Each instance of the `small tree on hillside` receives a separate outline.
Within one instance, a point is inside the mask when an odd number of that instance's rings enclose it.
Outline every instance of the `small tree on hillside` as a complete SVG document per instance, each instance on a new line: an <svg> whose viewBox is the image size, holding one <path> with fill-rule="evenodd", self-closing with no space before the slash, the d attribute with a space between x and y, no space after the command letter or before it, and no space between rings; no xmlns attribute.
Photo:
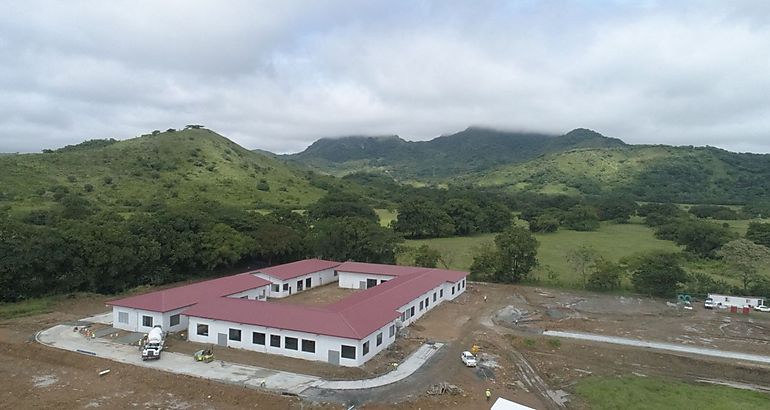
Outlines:
<svg viewBox="0 0 770 410"><path fill-rule="evenodd" d="M414 256L414 265L416 266L430 268L436 268L441 258L441 253L437 250L430 247L424 244L417 248L413 250Z"/></svg>
<svg viewBox="0 0 770 410"><path fill-rule="evenodd" d="M566 256L567 261L570 265L571 269L581 278L581 285L585 288L588 282L588 278L595 270L596 266L596 262L599 256L596 250L589 246L583 245L568 252Z"/></svg>
<svg viewBox="0 0 770 410"><path fill-rule="evenodd" d="M757 281L760 276L759 269L764 266L770 263L770 249L762 245L758 245L751 241L746 239L738 239L729 242L722 246L717 255L721 257L724 262L734 270L742 281L743 291L747 292L752 284Z"/></svg>
<svg viewBox="0 0 770 410"><path fill-rule="evenodd" d="M687 274L680 265L678 254L666 253L653 253L641 257L637 262L636 267L632 275L632 283L636 291L645 294L653 296L670 296L676 293L682 284L686 282L688 278Z"/></svg>

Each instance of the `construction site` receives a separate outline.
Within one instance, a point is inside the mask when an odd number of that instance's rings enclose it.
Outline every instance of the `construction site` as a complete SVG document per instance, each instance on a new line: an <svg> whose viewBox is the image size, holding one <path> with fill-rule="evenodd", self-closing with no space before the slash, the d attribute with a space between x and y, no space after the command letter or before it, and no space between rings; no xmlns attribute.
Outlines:
<svg viewBox="0 0 770 410"><path fill-rule="evenodd" d="M64 298L51 313L7 320L0 325L0 346L5 360L0 373L6 384L3 403L10 408L254 408L275 409L308 408L442 408L487 409L500 397L536 409L591 408L573 387L584 377L601 376L667 377L692 383L718 384L770 393L770 357L766 356L770 339L770 313L744 315L706 309L696 304L692 310L658 299L496 284L470 283L463 295L441 304L415 322L402 328L393 344L358 368L187 341L183 333L167 334L160 360L142 361L138 341L125 340L128 333L114 329L105 313L105 299L94 296ZM359 291L324 285L291 297L291 303L313 305L329 304ZM465 351L475 354L475 366L471 367L460 358Z"/></svg>

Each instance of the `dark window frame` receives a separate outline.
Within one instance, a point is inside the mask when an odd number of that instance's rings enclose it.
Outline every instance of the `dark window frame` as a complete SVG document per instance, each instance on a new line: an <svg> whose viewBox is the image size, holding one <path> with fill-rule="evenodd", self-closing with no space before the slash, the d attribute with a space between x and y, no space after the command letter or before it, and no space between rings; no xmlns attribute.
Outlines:
<svg viewBox="0 0 770 410"><path fill-rule="evenodd" d="M209 326L208 324L198 323L196 326L196 334L202 336L208 336L209 334ZM205 328L205 333L202 333L200 329Z"/></svg>
<svg viewBox="0 0 770 410"><path fill-rule="evenodd" d="M371 342L367 341L363 343L362 350L362 356L366 356L370 351L370 343Z"/></svg>
<svg viewBox="0 0 770 410"><path fill-rule="evenodd" d="M239 341L239 343L242 339L242 331L241 329L233 328L229 328L228 331L228 340L233 341Z"/></svg>
<svg viewBox="0 0 770 410"><path fill-rule="evenodd" d="M383 338L383 332L382 334L381 332L377 334L376 339L376 346L380 346L382 344Z"/></svg>
<svg viewBox="0 0 770 410"><path fill-rule="evenodd" d="M152 316L144 315L142 317L142 323L143 327L153 327L154 322L154 318ZM145 324L147 323L147 319L149 319L149 325Z"/></svg>
<svg viewBox="0 0 770 410"><path fill-rule="evenodd" d="M280 348L281 344L281 336L279 335L270 334L270 347L275 347Z"/></svg>
<svg viewBox="0 0 770 410"><path fill-rule="evenodd" d="M266 343L266 334L262 332L258 332L254 331L253 333L252 331L252 344L259 345L263 345L263 347ZM260 341L261 338L261 343Z"/></svg>
<svg viewBox="0 0 770 410"><path fill-rule="evenodd" d="M341 345L340 354L341 352L341 358L350 359L356 360L356 347L354 346L345 345Z"/></svg>
<svg viewBox="0 0 770 410"><path fill-rule="evenodd" d="M315 353L316 351L316 341L307 339L302 339L301 344L301 351L304 352L311 353Z"/></svg>
<svg viewBox="0 0 770 410"><path fill-rule="evenodd" d="M180 324L181 322L181 314L176 314L171 316L170 317L170 327L176 326ZM173 322L177 321L176 322L176 323Z"/></svg>

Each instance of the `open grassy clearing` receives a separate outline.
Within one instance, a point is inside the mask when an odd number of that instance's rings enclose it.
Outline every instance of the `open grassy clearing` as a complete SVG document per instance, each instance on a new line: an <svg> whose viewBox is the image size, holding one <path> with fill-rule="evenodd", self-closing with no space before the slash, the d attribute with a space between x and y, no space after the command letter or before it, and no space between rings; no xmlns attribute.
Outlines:
<svg viewBox="0 0 770 410"><path fill-rule="evenodd" d="M589 377L579 381L576 387L577 394L587 401L589 408L596 409L694 409L700 408L716 409L766 409L770 400L770 395L756 392L721 386L703 385L695 385L673 380L645 377L625 376L616 378L602 377Z"/></svg>
<svg viewBox="0 0 770 410"><path fill-rule="evenodd" d="M397 215L397 211L386 209L375 209L375 213L376 213L379 219L380 225L384 227L388 227L392 221L396 219Z"/></svg>
<svg viewBox="0 0 770 410"><path fill-rule="evenodd" d="M677 252L681 249L673 242L656 239L649 227L637 224L623 224L603 223L598 231L590 232L582 232L563 230L548 234L536 234L535 236L541 244L537 254L541 265L534 273L536 279L545 280L548 268L559 274L559 282L566 284L578 283L578 279L566 260L566 255L572 250L584 245L593 247L604 258L616 262L620 259L640 252L657 251ZM467 237L456 237L406 241L405 245L415 247L425 244L440 251L451 269L468 270L473 260L473 250L493 241L496 234L485 234ZM402 264L411 263L409 255L402 255L398 261Z"/></svg>

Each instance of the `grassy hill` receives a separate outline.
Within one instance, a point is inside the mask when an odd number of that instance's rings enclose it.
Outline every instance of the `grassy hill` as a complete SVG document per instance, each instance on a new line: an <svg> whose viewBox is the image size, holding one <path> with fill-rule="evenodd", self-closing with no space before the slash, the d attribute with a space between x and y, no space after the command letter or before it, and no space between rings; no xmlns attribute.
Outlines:
<svg viewBox="0 0 770 410"><path fill-rule="evenodd" d="M21 154L0 157L0 205L8 205L17 210L48 207L64 193L80 194L98 205L131 211L151 208L154 202L185 203L191 201L212 199L227 204L250 208L273 206L302 207L318 199L325 191L310 184L308 173L298 170L280 160L245 149L213 131L201 128L143 136L123 141L107 140L95 140L39 154Z"/></svg>
<svg viewBox="0 0 770 410"><path fill-rule="evenodd" d="M301 153L284 156L289 160L296 161L317 170L338 175L361 171L374 171L383 172L401 180L415 179L420 180L440 180L476 172L481 172L505 164L518 163L530 160L544 154L585 147L621 147L625 145L621 140L606 137L589 130L577 129L561 136L533 133L507 132L484 128L471 127L456 134L438 137L430 141L408 142L397 136L326 138L317 141Z"/></svg>
<svg viewBox="0 0 770 410"><path fill-rule="evenodd" d="M741 203L766 200L770 187L770 155L740 154L709 147L634 146L600 149L580 149L547 155L526 163L507 165L475 176L472 180L482 186L499 186L514 190L530 190L542 192L576 194L627 193L640 200L663 202L694 203Z"/></svg>

